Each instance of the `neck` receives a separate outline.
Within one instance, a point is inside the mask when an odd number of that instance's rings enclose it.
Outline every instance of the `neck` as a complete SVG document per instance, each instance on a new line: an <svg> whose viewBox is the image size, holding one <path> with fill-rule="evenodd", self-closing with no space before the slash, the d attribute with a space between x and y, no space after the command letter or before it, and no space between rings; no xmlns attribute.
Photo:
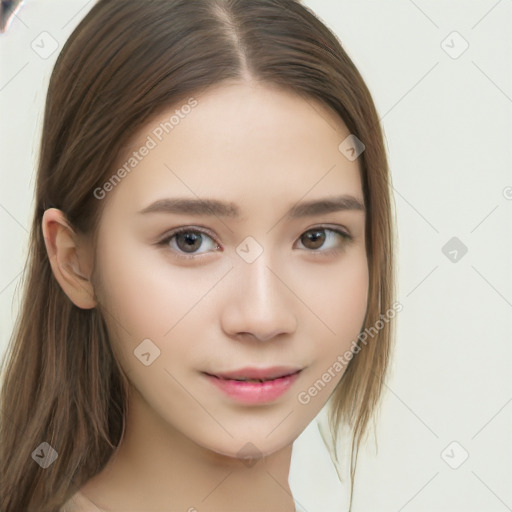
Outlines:
<svg viewBox="0 0 512 512"><path fill-rule="evenodd" d="M190 512L235 512L242 509L246 512L293 512L295 507L288 481L292 448L291 444L267 457L243 460L219 454L196 444L180 432L151 414L146 403L140 398L132 395L124 435L114 455L105 468L82 488L83 494L104 511L135 510L178 510Z"/></svg>

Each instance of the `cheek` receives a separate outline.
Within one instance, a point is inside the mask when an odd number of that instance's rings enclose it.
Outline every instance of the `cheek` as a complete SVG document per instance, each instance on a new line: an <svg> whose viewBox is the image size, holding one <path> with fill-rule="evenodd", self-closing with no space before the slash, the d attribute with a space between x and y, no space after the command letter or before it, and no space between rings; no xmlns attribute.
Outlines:
<svg viewBox="0 0 512 512"><path fill-rule="evenodd" d="M338 265L318 267L313 276L310 269L309 277L302 279L298 295L309 307L311 311L317 318L317 325L325 337L338 340L359 334L366 313L368 298L369 276L366 257L363 251L355 251ZM303 276L309 275L304 271Z"/></svg>
<svg viewBox="0 0 512 512"><path fill-rule="evenodd" d="M155 390L166 389L167 400L162 397L162 408L182 407L186 397L164 369L172 368L174 374L173 361L189 361L191 346L186 339L187 313L199 300L200 291L196 285L198 280L191 281L191 275L167 263L161 255L155 259L157 252L154 248L142 248L120 240L117 244L104 245L98 261L101 305L106 311L105 318L113 350L120 364L134 386L145 397L156 401ZM149 354L148 359L144 359L145 354Z"/></svg>
<svg viewBox="0 0 512 512"><path fill-rule="evenodd" d="M340 291L338 299L338 304L339 308L334 307L331 313L334 317L339 332L349 334L353 337L358 335L363 323L366 313L368 301L369 276L366 259L349 269L341 275L338 284ZM337 304L333 301L334 306Z"/></svg>
<svg viewBox="0 0 512 512"><path fill-rule="evenodd" d="M111 312L127 331L139 337L161 337L179 321L208 288L209 279L198 281L193 269L188 272L184 269L167 262L163 254L154 247L137 244L128 240L117 239L117 243L104 244L99 259L99 266L101 270L101 296L105 307Z"/></svg>
<svg viewBox="0 0 512 512"><path fill-rule="evenodd" d="M317 279L307 282L314 285L309 295L312 299L310 308L318 318L311 317L310 328L310 337L315 340L313 359L315 361L313 378L319 377L337 361L348 350L352 350L363 326L368 304L368 297L369 275L366 257L361 253L345 261L336 269L325 270L326 275L316 275ZM328 385L332 389L341 377L347 365L342 370L338 364L335 372L336 378Z"/></svg>
<svg viewBox="0 0 512 512"><path fill-rule="evenodd" d="M149 339L160 352L154 366L172 367L175 359L187 360L193 356L193 345L186 340L202 333L201 319L203 316L205 299L226 272L225 268L180 267L166 258L164 253L152 247L146 247L118 239L116 243L104 244L98 259L101 275L100 279L101 285L100 302L106 310L105 318L109 329L114 350L127 371L134 366L138 368L138 361L132 356L144 340Z"/></svg>

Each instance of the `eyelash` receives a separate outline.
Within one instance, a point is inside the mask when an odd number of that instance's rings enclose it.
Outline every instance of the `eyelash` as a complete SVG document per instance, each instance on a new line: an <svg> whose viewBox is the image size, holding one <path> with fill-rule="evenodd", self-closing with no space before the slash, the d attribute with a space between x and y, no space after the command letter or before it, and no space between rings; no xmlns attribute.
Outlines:
<svg viewBox="0 0 512 512"><path fill-rule="evenodd" d="M343 247L344 245L353 241L353 236L340 229L326 226L317 226L304 231L299 239L305 234L312 231L319 230L331 231L341 236L343 240L341 248L330 249L322 251L321 249L313 250L303 249L315 256L326 257L338 254L343 251ZM169 233L161 240L156 244L159 246L168 246L169 242L175 237L183 233L192 233L206 235L218 246L219 245L212 233L204 229L200 229L195 227L181 227ZM175 252L175 257L185 260L196 260L207 256L208 252L204 253L186 255L183 253Z"/></svg>

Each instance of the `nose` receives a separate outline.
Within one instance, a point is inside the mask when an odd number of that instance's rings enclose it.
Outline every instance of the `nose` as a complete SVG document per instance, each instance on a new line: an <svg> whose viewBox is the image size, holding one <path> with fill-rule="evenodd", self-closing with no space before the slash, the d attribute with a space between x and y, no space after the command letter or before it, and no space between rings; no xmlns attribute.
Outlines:
<svg viewBox="0 0 512 512"><path fill-rule="evenodd" d="M222 328L228 336L237 338L242 337L253 337L260 341L268 341L279 335L291 334L296 330L298 322L295 313L296 302L293 293L288 286L289 275L268 261L265 250L254 262L248 263L242 260L237 260L230 277L230 285L226 291L226 299L221 316Z"/></svg>

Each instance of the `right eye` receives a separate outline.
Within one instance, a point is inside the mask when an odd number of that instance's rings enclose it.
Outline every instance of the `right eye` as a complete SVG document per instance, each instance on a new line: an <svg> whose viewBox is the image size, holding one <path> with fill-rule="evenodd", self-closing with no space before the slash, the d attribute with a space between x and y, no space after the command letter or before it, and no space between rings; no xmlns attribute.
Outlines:
<svg viewBox="0 0 512 512"><path fill-rule="evenodd" d="M353 240L353 236L338 228L330 228L326 226L320 226L308 229L308 230L302 234L299 240L304 247L306 241L308 243L312 242L315 247L311 248L306 247L311 254L327 256L337 253L345 247L343 246ZM326 240L330 242L330 247L320 249L323 247ZM317 241L321 242L320 247Z"/></svg>
<svg viewBox="0 0 512 512"><path fill-rule="evenodd" d="M219 249L219 245L214 241L212 236L205 231L200 229L189 227L182 227L168 233L158 244L160 246L168 246L172 251L176 253L175 256L179 258L191 259L202 255L212 250ZM205 250L207 251L199 252L196 251L202 246L205 239L210 241L210 247Z"/></svg>

